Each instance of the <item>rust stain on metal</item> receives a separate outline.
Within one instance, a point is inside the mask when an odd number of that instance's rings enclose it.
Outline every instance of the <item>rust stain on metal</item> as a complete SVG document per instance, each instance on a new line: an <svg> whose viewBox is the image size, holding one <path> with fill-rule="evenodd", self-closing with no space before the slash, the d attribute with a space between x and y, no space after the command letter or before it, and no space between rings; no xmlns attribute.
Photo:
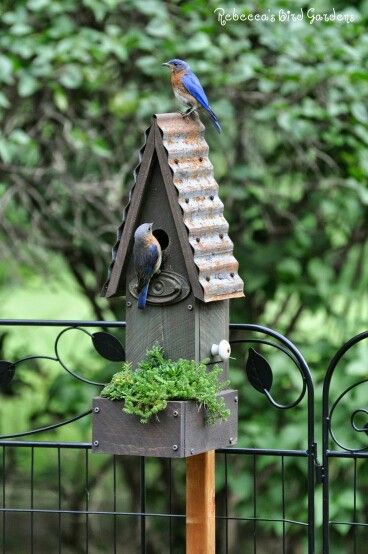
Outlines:
<svg viewBox="0 0 368 554"><path fill-rule="evenodd" d="M179 113L156 115L157 124L162 134L162 141L167 153L168 161L173 177L173 182L178 194L178 201L183 214L183 220L188 232L188 237L193 253L194 261L198 271L198 278L204 292L204 301L209 302L244 296L243 289L244 284L238 273L238 263L233 254L233 244L228 234L228 224L223 214L224 206L219 197L219 187L214 177L213 167L208 157L209 148L204 138L204 132L205 128L195 113L192 117L183 118Z"/></svg>

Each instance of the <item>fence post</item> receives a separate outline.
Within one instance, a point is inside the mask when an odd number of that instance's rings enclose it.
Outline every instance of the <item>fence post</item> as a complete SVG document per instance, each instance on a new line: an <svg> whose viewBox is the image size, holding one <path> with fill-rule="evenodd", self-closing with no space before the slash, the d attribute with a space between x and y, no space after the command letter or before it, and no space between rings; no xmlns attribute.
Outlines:
<svg viewBox="0 0 368 554"><path fill-rule="evenodd" d="M215 554L215 451L210 451L205 453L189 457L186 461L186 466L187 470L186 477L186 554Z"/></svg>

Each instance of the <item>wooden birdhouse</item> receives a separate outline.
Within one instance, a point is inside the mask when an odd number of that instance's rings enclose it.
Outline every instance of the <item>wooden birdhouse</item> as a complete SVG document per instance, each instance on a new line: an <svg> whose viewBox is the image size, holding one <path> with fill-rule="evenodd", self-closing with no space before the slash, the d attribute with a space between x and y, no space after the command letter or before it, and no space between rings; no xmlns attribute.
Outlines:
<svg viewBox="0 0 368 554"><path fill-rule="evenodd" d="M233 244L228 235L228 224L224 216L224 206L219 197L219 188L214 178L213 167L208 157L208 146L204 138L204 127L197 116L184 118L179 114L157 114L146 134L146 142L140 152L140 162L135 175L135 179L119 230L103 295L107 297L124 296L126 300L126 359L134 365L141 361L152 345L159 343L168 357L174 360L181 358L200 361L204 359L219 363L224 369L223 376L227 377L230 349L228 345L229 333L229 299L243 297L243 282L238 274L238 264L233 254ZM132 253L135 229L144 222L153 222L153 233L161 245L163 256L160 273L152 278L149 288L146 308L140 311L137 306L137 281ZM102 451L101 437L97 437L98 447ZM125 453L123 448L115 448L115 453ZM226 428L226 444L229 444L229 432ZM231 434L235 443L236 430L232 429ZM217 443L210 448L220 447L217 433ZM234 390L230 395L233 404L235 395ZM189 450L181 449L181 456ZM102 420L100 412L95 419Z"/></svg>

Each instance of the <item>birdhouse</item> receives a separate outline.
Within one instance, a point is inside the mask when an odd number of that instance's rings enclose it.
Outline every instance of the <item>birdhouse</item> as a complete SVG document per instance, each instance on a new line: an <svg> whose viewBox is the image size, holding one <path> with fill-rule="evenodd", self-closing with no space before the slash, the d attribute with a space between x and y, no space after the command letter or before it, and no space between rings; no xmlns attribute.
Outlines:
<svg viewBox="0 0 368 554"><path fill-rule="evenodd" d="M233 254L233 244L228 234L229 226L224 216L224 206L219 197L219 188L213 173L213 167L208 157L208 146L204 138L204 127L196 114L186 118L175 114L157 114L146 134L146 142L140 152L140 161L135 173L135 179L112 253L112 260L102 294L108 298L121 296L126 298L126 359L134 366L144 358L147 351L155 344L161 345L168 358L175 360L181 358L199 361L206 359L223 367L223 376L227 379L229 352L229 299L243 297L243 282L238 274L238 263ZM140 311L137 305L137 280L133 257L134 234L137 227L146 222L153 222L153 233L162 248L161 271L150 280L146 308ZM229 442L229 432L235 442L236 428L225 432L226 421L223 425L227 446ZM233 390L230 394L233 409L235 394ZM101 426L101 412L95 418ZM101 451L101 437L97 437L98 447ZM124 453L122 449L116 448L114 453ZM218 443L211 447L219 447Z"/></svg>

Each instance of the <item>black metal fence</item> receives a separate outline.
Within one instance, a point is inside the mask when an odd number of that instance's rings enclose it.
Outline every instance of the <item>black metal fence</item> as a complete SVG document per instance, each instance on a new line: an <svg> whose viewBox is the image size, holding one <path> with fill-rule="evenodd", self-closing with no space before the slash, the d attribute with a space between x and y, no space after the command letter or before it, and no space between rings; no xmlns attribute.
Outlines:
<svg viewBox="0 0 368 554"><path fill-rule="evenodd" d="M184 460L150 459L92 454L90 440L90 401L103 383L100 373L76 371L62 353L63 341L69 333L80 333L91 340L96 356L107 359L106 380L124 355L116 334L122 334L125 322L2 320L0 329L12 327L58 327L52 351L39 355L31 353L16 360L0 362L0 381L8 406L12 399L12 381L23 363L33 368L40 362L54 364L84 387L70 387L70 392L77 390L70 402L71 406L82 404L84 409L75 414L74 408L65 409L69 417L61 417L63 402L68 403L67 393L58 409L52 405L32 422L30 430L12 430L7 423L6 410L2 410L0 443L1 495L1 552L8 554L19 552L39 554L54 552L66 554L83 553L182 553L185 549L185 466ZM368 333L358 335L341 348L332 361L326 374L323 395L322 436L322 465L318 463L315 436L315 413L314 386L308 366L298 349L287 339L275 331L258 325L232 324L231 341L237 360L246 359L246 373L250 384L249 393L260 399L253 409L267 410L271 427L276 418L281 417L280 430L291 421L297 429L299 449L287 448L287 433L280 432L276 448L269 448L266 432L260 448L229 447L216 452L217 553L265 553L263 552L298 554L303 552L363 553L368 525L365 519L366 504L361 499L367 480L361 478L368 447L361 446L349 448L337 438L332 424L338 404L367 379L350 386L330 404L330 385L334 371L351 348L368 337ZM278 392L276 375L267 359L267 352L272 350L284 357L293 373L291 395L285 404L273 396ZM341 509L341 514L329 514L330 498L339 482L334 479L342 473L333 467L334 462L342 463L351 482L351 510ZM368 412L364 406L351 414L351 425L359 437L365 437L368 427L362 419ZM323 487L323 522L315 526L315 505L320 508L320 483ZM18 396L23 394L27 402L27 372L15 387ZM257 417L256 410L244 423L250 426ZM339 450L329 450L329 440L337 442ZM68 390L68 384L63 382L60 390ZM292 414L302 414L294 422ZM86 395L85 384L91 387ZM49 424L51 416L57 422ZM334 529L345 528L343 533Z"/></svg>
<svg viewBox="0 0 368 554"><path fill-rule="evenodd" d="M323 554L327 554L334 551L337 532L347 536L349 541L349 552L356 554L364 553L367 549L368 529L367 509L364 502L358 503L358 489L364 496L366 492L366 479L358 480L359 473L358 468L363 474L367 472L368 447L363 444L367 442L368 426L367 420L368 412L368 405L366 391L363 386L368 382L367 378L361 378L349 385L342 391L338 391L335 399L331 401L331 383L336 370L345 371L344 358L354 347L368 338L368 331L357 335L345 343L337 352L331 361L327 370L323 386L322 413L322 445L323 461L321 469L321 480L323 487ZM336 478L342 471L350 480L352 492L350 496L350 514L352 511L352 520L337 514L331 520L330 511L331 496L341 485L342 481ZM364 394L351 396L356 403L363 401L362 407L356 409L350 414L342 414L346 422L346 415L350 424L348 434L349 442L354 441L359 438L358 444L349 444L339 437L339 433L343 428L343 420L335 421L339 406L343 405L344 399L359 390ZM330 443L338 447L338 450L330 450ZM366 359L363 368L366 375Z"/></svg>

